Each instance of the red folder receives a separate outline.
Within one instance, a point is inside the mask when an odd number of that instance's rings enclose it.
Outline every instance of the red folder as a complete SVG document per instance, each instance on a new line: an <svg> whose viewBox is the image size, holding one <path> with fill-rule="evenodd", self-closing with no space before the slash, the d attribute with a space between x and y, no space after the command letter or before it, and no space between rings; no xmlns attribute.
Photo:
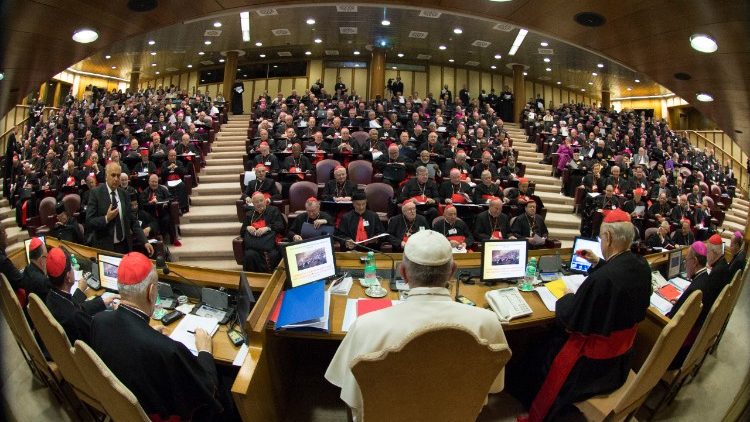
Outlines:
<svg viewBox="0 0 750 422"><path fill-rule="evenodd" d="M285 291L282 291L279 296L270 316L269 315L269 320L275 324L278 320L282 302L283 302Z"/></svg>
<svg viewBox="0 0 750 422"><path fill-rule="evenodd" d="M357 303L357 317L361 316L365 314L392 306L392 301L389 299L360 299Z"/></svg>
<svg viewBox="0 0 750 422"><path fill-rule="evenodd" d="M682 292L677 289L676 287L671 284L667 284L660 288L659 289L659 295L665 299L671 302L675 301L681 296Z"/></svg>

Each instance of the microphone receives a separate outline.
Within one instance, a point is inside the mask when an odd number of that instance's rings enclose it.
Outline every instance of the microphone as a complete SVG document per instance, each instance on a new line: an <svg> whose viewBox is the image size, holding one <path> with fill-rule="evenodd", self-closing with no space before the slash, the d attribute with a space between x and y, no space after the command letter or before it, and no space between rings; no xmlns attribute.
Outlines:
<svg viewBox="0 0 750 422"><path fill-rule="evenodd" d="M202 289L203 287L188 279L182 275L174 271L170 270L166 261L163 255L158 255L155 260L155 266L157 270L161 270L161 274L168 275L171 273L178 277L182 281L186 284L192 287L196 287ZM200 298L201 294L195 295Z"/></svg>
<svg viewBox="0 0 750 422"><path fill-rule="evenodd" d="M389 283L391 291L397 291L397 288L395 278L395 260L389 255L385 253L361 244L356 244L356 247L360 247L368 251L387 257L391 262L391 268L390 279ZM331 237L341 242L345 243L352 239L348 239L335 235L331 235Z"/></svg>

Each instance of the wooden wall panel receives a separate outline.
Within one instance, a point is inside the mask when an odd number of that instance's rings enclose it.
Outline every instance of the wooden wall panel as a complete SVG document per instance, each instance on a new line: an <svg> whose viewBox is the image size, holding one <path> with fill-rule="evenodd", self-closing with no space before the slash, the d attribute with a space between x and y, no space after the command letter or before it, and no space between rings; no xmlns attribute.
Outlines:
<svg viewBox="0 0 750 422"><path fill-rule="evenodd" d="M293 78L284 78L280 80L281 86L280 92L285 96L285 97L290 95L292 90L293 80Z"/></svg>
<svg viewBox="0 0 750 422"><path fill-rule="evenodd" d="M454 68L442 67L443 77L443 84L440 86L443 86L447 84L452 93L454 98L458 95L458 89L456 89L457 84L456 81L456 72Z"/></svg>
<svg viewBox="0 0 750 422"><path fill-rule="evenodd" d="M253 81L242 81L244 89L244 91L242 95L243 111L245 114L249 113L256 97L251 95L253 88Z"/></svg>
<svg viewBox="0 0 750 422"><path fill-rule="evenodd" d="M435 93L439 93L445 83L449 84L450 89L452 90L452 82L444 81L444 73L441 66L431 65L429 67L429 73L427 83L427 90Z"/></svg>
<svg viewBox="0 0 750 422"><path fill-rule="evenodd" d="M486 93L489 94L492 88L492 74L488 72L482 72L481 74L480 85L480 90L485 90Z"/></svg>
<svg viewBox="0 0 750 422"><path fill-rule="evenodd" d="M339 77L340 75L342 81L346 86L348 90L348 94L351 94L352 87L353 85L353 81L352 79L354 74L352 69L342 68L340 69L339 70Z"/></svg>
<svg viewBox="0 0 750 422"><path fill-rule="evenodd" d="M558 104L553 102L553 90L554 90L551 86L545 85L543 87L544 94L543 92L543 97L545 100L545 106L548 107L551 103L554 104Z"/></svg>
<svg viewBox="0 0 750 422"><path fill-rule="evenodd" d="M425 96L428 92L432 92L435 99L439 99L439 94L440 90L438 84L438 89L432 88L428 88L427 73L425 72L413 72L414 76L414 90Z"/></svg>
<svg viewBox="0 0 750 422"><path fill-rule="evenodd" d="M329 95L334 95L334 88L336 81L337 74L339 69L335 68L325 68L324 72L323 81L325 87L324 88Z"/></svg>
<svg viewBox="0 0 750 422"><path fill-rule="evenodd" d="M480 90L480 73L477 71L468 71L468 85L471 97L478 97Z"/></svg>
<svg viewBox="0 0 750 422"><path fill-rule="evenodd" d="M353 78L354 80L353 85L353 89L355 93L361 96L366 96L368 89L368 73L367 69L356 68L353 72Z"/></svg>
<svg viewBox="0 0 750 422"><path fill-rule="evenodd" d="M252 97L253 101L257 99L262 95L265 90L265 80L256 80L253 85L252 88L251 93L252 91Z"/></svg>
<svg viewBox="0 0 750 422"><path fill-rule="evenodd" d="M306 87L307 89L311 85L318 79L322 77L323 65L322 60L313 60L309 62L309 73L308 71L309 78L309 82Z"/></svg>
<svg viewBox="0 0 750 422"><path fill-rule="evenodd" d="M468 87L468 83L467 79L468 77L468 73L467 69L459 68L454 69L455 75L455 86L453 92L454 98L458 96L459 92L466 86ZM476 95L475 92L470 92L470 96L474 97Z"/></svg>
<svg viewBox="0 0 750 422"><path fill-rule="evenodd" d="M307 84L307 78L305 77L299 77L294 79L293 88L297 93L297 95L302 96L307 88L309 87Z"/></svg>

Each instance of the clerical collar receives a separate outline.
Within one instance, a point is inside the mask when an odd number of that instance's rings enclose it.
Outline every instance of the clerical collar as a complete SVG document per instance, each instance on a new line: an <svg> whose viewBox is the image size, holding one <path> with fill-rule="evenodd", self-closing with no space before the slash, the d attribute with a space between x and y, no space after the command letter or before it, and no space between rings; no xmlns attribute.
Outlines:
<svg viewBox="0 0 750 422"><path fill-rule="evenodd" d="M416 287L409 290L408 294L406 299L411 302L420 301L448 301L452 300L449 289L442 287Z"/></svg>
<svg viewBox="0 0 750 422"><path fill-rule="evenodd" d="M150 317L144 312L137 308L133 306L127 305L121 303L118 307L118 310L122 310L130 313L142 319L147 323L149 323L150 319Z"/></svg>

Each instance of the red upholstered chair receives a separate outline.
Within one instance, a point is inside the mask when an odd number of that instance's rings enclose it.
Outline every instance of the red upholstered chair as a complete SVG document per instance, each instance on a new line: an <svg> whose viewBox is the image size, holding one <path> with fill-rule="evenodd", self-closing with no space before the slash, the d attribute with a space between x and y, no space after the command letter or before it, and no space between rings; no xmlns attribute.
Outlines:
<svg viewBox="0 0 750 422"><path fill-rule="evenodd" d="M650 227L645 230L644 236L644 240L646 240L647 241L649 237L658 232L658 227Z"/></svg>
<svg viewBox="0 0 750 422"><path fill-rule="evenodd" d="M316 181L320 186L324 186L332 177L332 173L335 167L341 165L339 161L331 159L325 159L320 161L316 165Z"/></svg>
<svg viewBox="0 0 750 422"><path fill-rule="evenodd" d="M702 181L700 184L701 189L704 195L709 195L709 193L710 193L708 184Z"/></svg>
<svg viewBox="0 0 750 422"><path fill-rule="evenodd" d="M364 190L367 198L368 206L371 210L377 213L382 222L387 223L389 215L391 210L394 193L393 187L391 185L384 183L372 183L367 185Z"/></svg>
<svg viewBox="0 0 750 422"><path fill-rule="evenodd" d="M232 240L232 245L233 249L233 253L235 260L238 265L244 265L244 250L243 241L242 237L238 236Z"/></svg>
<svg viewBox="0 0 750 422"><path fill-rule="evenodd" d="M371 161L361 160L356 160L349 163L348 170L348 175L350 180L358 184L362 189L363 185L367 185L372 182L373 174L373 167Z"/></svg>
<svg viewBox="0 0 750 422"><path fill-rule="evenodd" d="M39 212L36 224L32 224L36 218L30 219L27 225L27 230L30 236L32 237L40 235L44 235L49 232L51 227L56 223L56 216L55 212L56 204L56 199L53 197L46 197L40 202L38 210Z"/></svg>
<svg viewBox="0 0 750 422"><path fill-rule="evenodd" d="M291 220L301 213L305 211L305 203L309 197L317 197L318 190L318 186L314 183L306 181L300 181L291 185L289 192L289 211L287 215L288 219Z"/></svg>
<svg viewBox="0 0 750 422"><path fill-rule="evenodd" d="M355 131L355 132L351 134L351 138L358 144L362 145L368 142L369 136L368 132L364 131Z"/></svg>

